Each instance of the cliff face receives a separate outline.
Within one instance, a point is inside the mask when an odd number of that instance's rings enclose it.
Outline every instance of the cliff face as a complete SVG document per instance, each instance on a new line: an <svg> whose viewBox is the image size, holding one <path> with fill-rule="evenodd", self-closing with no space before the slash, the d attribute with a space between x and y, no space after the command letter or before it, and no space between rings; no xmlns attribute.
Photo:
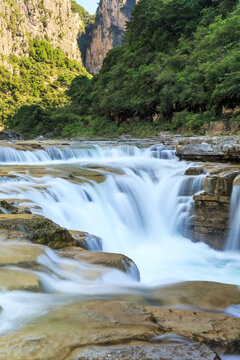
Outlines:
<svg viewBox="0 0 240 360"><path fill-rule="evenodd" d="M20 56L28 53L29 39L33 39L37 36L42 40L47 39L54 48L59 47L72 59L81 60L81 56L77 42L77 38L79 34L79 30L83 25L81 20L79 14L72 12L70 0L0 0L0 52L3 63L7 63L7 57L11 54Z"/></svg>
<svg viewBox="0 0 240 360"><path fill-rule="evenodd" d="M121 44L121 42L125 29L126 22L130 19L131 12L133 8L138 0L101 0L97 11L96 20L90 35L90 42L86 52L86 57L85 64L86 68L90 73L94 74L98 73L102 65L103 60L109 50L116 46Z"/></svg>

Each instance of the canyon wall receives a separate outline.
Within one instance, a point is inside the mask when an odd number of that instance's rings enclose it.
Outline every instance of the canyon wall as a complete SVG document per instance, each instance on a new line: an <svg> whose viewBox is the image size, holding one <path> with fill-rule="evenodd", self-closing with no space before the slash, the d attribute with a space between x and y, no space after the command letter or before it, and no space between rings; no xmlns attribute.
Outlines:
<svg viewBox="0 0 240 360"><path fill-rule="evenodd" d="M59 47L68 55L70 59L81 60L81 55L78 46L77 40L80 29L83 25L79 14L71 10L71 4L70 0L0 0L0 49L1 59L3 63L7 64L9 55L13 54L17 56L21 56L28 53L29 41L38 36L40 40L46 39L55 48Z"/></svg>
<svg viewBox="0 0 240 360"><path fill-rule="evenodd" d="M102 65L104 58L109 50L116 46L121 44L121 42L125 29L126 23L130 18L131 12L137 1L138 0L101 0L97 11L96 20L94 25L89 36L90 40L86 53L86 57L85 64L86 68L90 73L94 74L98 73Z"/></svg>

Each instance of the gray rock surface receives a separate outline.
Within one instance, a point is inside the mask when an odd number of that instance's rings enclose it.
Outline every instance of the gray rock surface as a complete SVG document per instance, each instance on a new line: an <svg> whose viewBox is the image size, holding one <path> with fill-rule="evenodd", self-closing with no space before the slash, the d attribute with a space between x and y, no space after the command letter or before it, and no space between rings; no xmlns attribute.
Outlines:
<svg viewBox="0 0 240 360"><path fill-rule="evenodd" d="M92 347L79 351L71 357L71 360L104 360L108 359L117 360L187 360L221 360L216 353L205 345L203 344L172 344L170 345L124 345L120 346L98 347Z"/></svg>

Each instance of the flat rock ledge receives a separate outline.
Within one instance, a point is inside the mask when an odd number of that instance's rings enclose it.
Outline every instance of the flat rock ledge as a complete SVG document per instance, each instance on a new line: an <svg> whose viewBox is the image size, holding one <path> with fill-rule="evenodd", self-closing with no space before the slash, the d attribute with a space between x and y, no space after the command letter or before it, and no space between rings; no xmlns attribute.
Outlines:
<svg viewBox="0 0 240 360"><path fill-rule="evenodd" d="M139 305L122 301L81 301L81 302L65 305L25 326L19 330L5 335L0 338L0 358L4 360L7 353L9 359L14 360L80 360L130 359L172 359L201 360L211 359L218 360L217 355L207 347L213 348L223 353L240 353L240 320L233 317L187 310L165 309ZM189 343L185 346L181 344L171 347L162 345L161 335L176 334L195 342L206 344L202 346ZM97 353L96 348L101 347ZM148 352L152 349L152 355ZM104 356L108 353L112 356ZM153 354L159 354L155 358Z"/></svg>

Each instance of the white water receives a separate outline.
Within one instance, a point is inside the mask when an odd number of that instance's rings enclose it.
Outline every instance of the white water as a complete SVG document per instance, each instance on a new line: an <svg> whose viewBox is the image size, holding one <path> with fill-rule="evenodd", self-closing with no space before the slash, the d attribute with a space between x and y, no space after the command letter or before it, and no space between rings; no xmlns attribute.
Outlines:
<svg viewBox="0 0 240 360"><path fill-rule="evenodd" d="M226 248L227 250L234 251L239 251L240 249L240 220L239 222L240 216L240 186L234 186L233 189L231 197L230 219L230 229L227 241Z"/></svg>
<svg viewBox="0 0 240 360"><path fill-rule="evenodd" d="M85 275L97 270L87 264L71 260L64 260L49 250L39 258L39 263L48 269L50 273L37 272L46 293L38 294L17 291L0 293L0 304L3 308L3 312L0 316L0 332L8 331L29 319L22 315L28 313L30 318L45 312L59 303L73 301L74 297L105 296L109 294L139 294L144 295L151 286L186 280L206 280L240 285L240 254L234 251L228 252L215 251L202 243L193 243L182 235L187 226L189 213L192 205L192 196L201 189L202 176L188 177L184 175L187 168L193 165L178 161L170 150L160 148L142 149L128 146L114 147L97 147L87 149L70 149L38 150L34 152L18 152L3 148L1 160L6 166L18 161L18 165L31 164L35 166L45 163L49 166L58 162L85 167L93 165L121 170L121 175L107 172L105 181L101 183L91 181L81 184L73 183L64 179L47 176L40 178L19 174L15 181L6 177L1 183L0 198L17 199L26 205L28 200L39 207L33 207L33 211L40 213L64 227L74 230L86 231L102 238L104 251L122 253L133 259L139 268L141 276L141 283L136 282L132 277L116 270L97 269L100 275L98 279L93 280ZM13 310L17 306L19 310L16 314Z"/></svg>

